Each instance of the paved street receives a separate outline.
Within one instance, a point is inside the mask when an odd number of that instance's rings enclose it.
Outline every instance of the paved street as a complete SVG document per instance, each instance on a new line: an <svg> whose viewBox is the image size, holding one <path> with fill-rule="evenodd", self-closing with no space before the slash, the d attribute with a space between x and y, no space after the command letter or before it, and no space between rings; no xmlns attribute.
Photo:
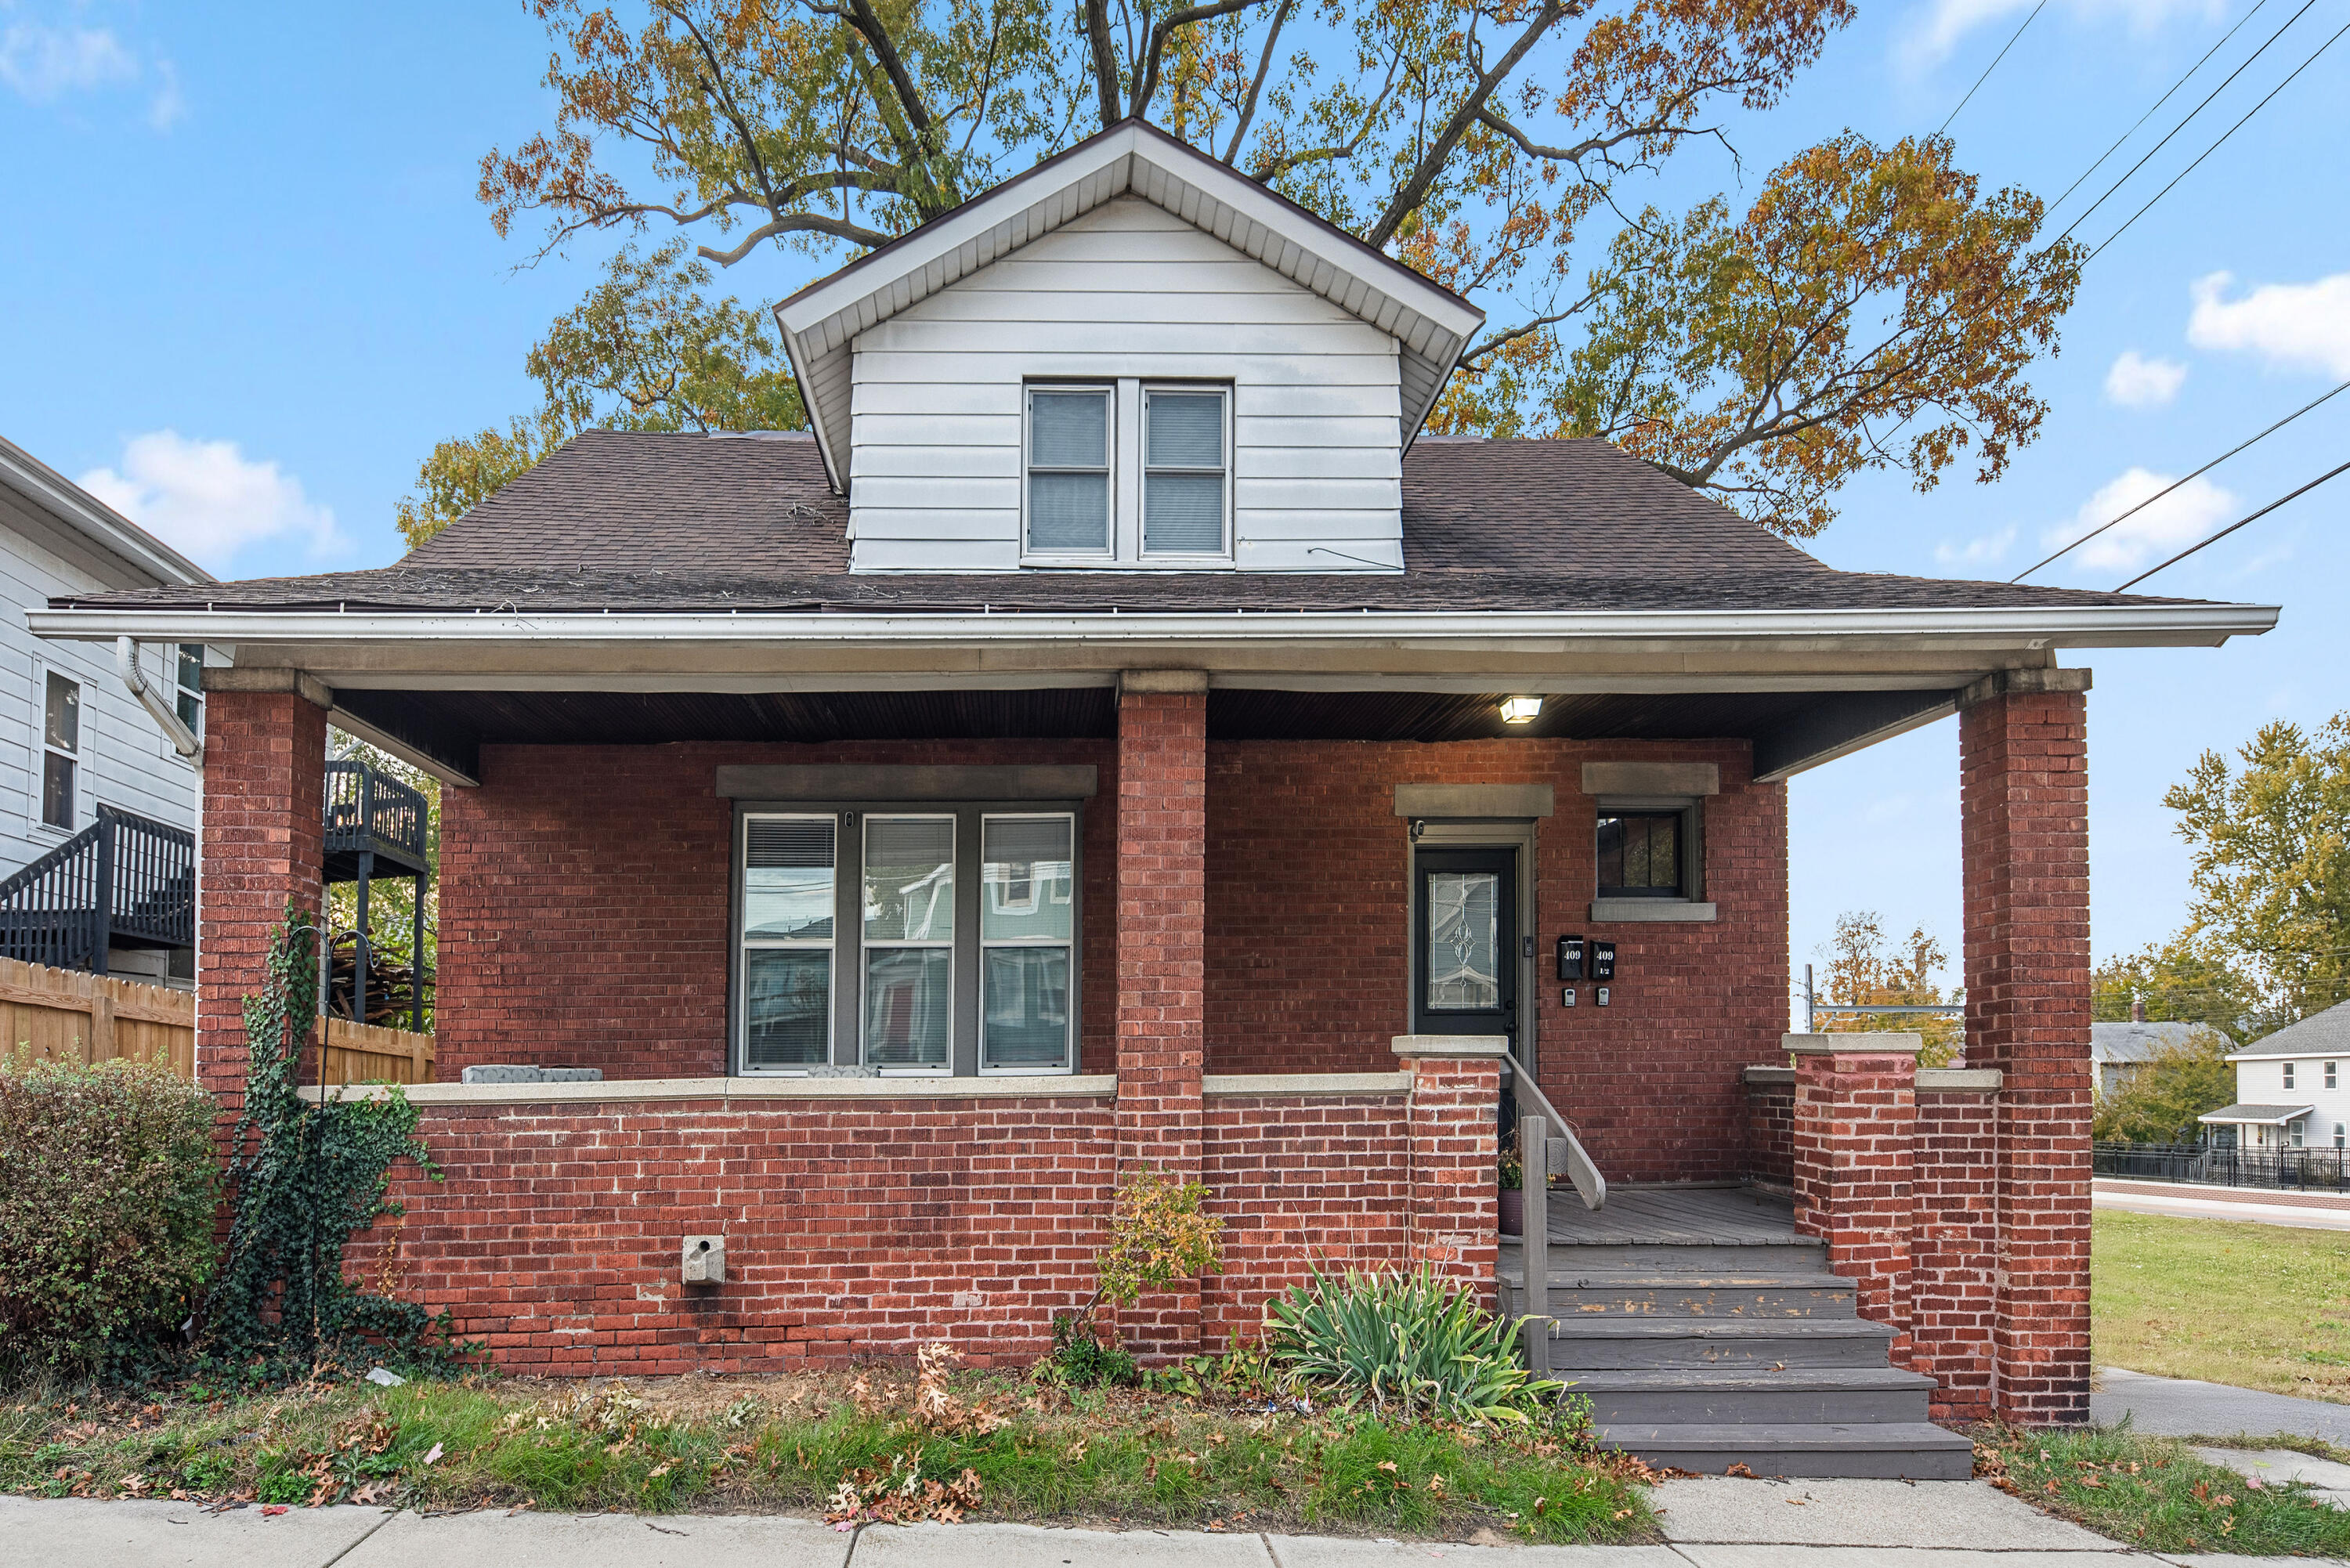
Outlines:
<svg viewBox="0 0 2350 1568"><path fill-rule="evenodd" d="M2208 1187L2174 1183L2099 1181L2093 1182L2092 1200L2095 1209L2178 1217L2254 1222L2291 1228L2350 1231L2350 1203L2310 1200L2300 1194L2270 1194L2252 1189Z"/></svg>
<svg viewBox="0 0 2350 1568"><path fill-rule="evenodd" d="M1638 1547L1544 1548L1237 1533L1066 1530L998 1524L869 1528L847 1535L814 1521L779 1517L504 1514L499 1511L435 1518L348 1507L265 1515L254 1506L211 1516L188 1504L0 1499L0 1562L19 1568L436 1568L457 1563L496 1563L498 1568L1395 1568L1434 1562L1524 1568L2092 1568L2101 1564L2186 1564L2211 1568L2265 1560L2134 1552L1975 1482L1703 1480L1667 1481L1657 1494L1668 1543Z"/></svg>

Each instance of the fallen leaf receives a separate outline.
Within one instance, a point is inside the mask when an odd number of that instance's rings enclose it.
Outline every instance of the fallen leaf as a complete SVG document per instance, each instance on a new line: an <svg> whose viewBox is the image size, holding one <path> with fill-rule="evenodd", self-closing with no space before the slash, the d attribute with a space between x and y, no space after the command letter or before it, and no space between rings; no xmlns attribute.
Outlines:
<svg viewBox="0 0 2350 1568"><path fill-rule="evenodd" d="M421 1463L427 1466L433 1464L443 1455L443 1445L437 1441L423 1458Z"/></svg>

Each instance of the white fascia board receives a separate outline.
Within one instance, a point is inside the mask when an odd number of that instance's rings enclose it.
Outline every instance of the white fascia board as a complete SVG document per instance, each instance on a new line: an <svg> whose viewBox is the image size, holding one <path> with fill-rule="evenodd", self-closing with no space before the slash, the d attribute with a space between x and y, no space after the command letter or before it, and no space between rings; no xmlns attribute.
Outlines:
<svg viewBox="0 0 2350 1568"><path fill-rule="evenodd" d="M2290 1109L2280 1115L2269 1116L2229 1116L2222 1113L2206 1113L2198 1117L2199 1122L2231 1126L2265 1126L2282 1127L2314 1113L2314 1105Z"/></svg>
<svg viewBox="0 0 2350 1568"><path fill-rule="evenodd" d="M2350 1061L2350 1046L2330 1050L2319 1049L2278 1053L2245 1052L2229 1054L2222 1059L2230 1063L2248 1062L2296 1062Z"/></svg>
<svg viewBox="0 0 2350 1568"><path fill-rule="evenodd" d="M573 642L618 646L684 642L753 642L918 648L1058 644L1239 646L1286 644L1434 646L1472 649L1515 643L1530 653L1564 643L1809 642L1824 649L1866 644L1927 648L1957 640L2028 649L2219 644L2230 636L2259 635L2275 625L2277 607L2216 604L2018 608L1520 612L1394 611L1087 614L627 613L358 612L96 608L28 610L26 618L35 636L63 640L177 640L230 644Z"/></svg>

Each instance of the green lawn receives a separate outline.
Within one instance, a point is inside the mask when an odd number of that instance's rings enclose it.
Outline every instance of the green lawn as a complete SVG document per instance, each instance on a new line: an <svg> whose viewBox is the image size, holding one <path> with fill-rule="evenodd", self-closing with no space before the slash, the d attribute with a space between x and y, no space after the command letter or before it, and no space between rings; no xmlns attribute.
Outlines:
<svg viewBox="0 0 2350 1568"><path fill-rule="evenodd" d="M2104 1210L2093 1219L2093 1353L2095 1364L2350 1404L2350 1233Z"/></svg>

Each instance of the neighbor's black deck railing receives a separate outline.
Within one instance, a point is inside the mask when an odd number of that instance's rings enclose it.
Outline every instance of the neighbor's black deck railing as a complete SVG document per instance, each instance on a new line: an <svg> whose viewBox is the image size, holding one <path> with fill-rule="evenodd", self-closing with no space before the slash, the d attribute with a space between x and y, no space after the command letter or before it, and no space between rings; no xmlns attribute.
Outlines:
<svg viewBox="0 0 2350 1568"><path fill-rule="evenodd" d="M421 792L359 761L330 761L326 767L324 811L325 847L328 855L390 852L420 866L425 859L427 802Z"/></svg>
<svg viewBox="0 0 2350 1568"><path fill-rule="evenodd" d="M2093 1148L2093 1173L2105 1177L2265 1189L2350 1191L2350 1149L2328 1147L2292 1148L2252 1148L2189 1145L2161 1145L2099 1142Z"/></svg>
<svg viewBox="0 0 2350 1568"><path fill-rule="evenodd" d="M146 947L192 947L194 939L193 834L102 805L94 825L0 883L0 954L47 966L107 972L107 951L119 937Z"/></svg>

